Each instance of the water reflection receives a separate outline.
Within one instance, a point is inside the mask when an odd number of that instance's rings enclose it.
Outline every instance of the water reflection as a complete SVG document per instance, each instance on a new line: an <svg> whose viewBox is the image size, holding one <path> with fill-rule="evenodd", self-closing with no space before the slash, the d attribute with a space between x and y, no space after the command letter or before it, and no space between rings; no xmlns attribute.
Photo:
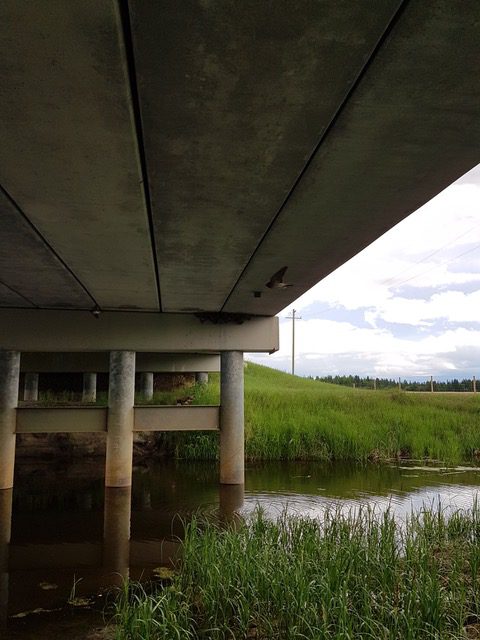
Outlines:
<svg viewBox="0 0 480 640"><path fill-rule="evenodd" d="M38 608L53 609L64 606L74 585L79 598L97 592L108 585L119 584L128 576L134 579L149 578L160 565L169 565L177 559L185 524L193 514L199 513L231 524L239 522L259 505L273 518L287 508L291 512L312 516L320 516L326 508L334 506L346 510L358 509L360 505L374 505L377 510L390 508L400 519L425 504L454 508L471 506L476 496L480 480L479 470L466 467L447 469L419 464L357 466L310 463L286 463L251 466L247 469L245 486L219 486L217 467L209 463L201 464L164 462L135 468L133 489L103 489L103 460L87 465L82 463L57 466L52 463L41 465L18 465L12 506L12 491L0 492L0 608L2 619L6 620L8 603L9 624L16 624L11 615Z"/></svg>
<svg viewBox="0 0 480 640"><path fill-rule="evenodd" d="M9 489L0 490L0 633L5 630L7 618L9 593L9 547L11 536L11 528L12 506L13 491Z"/></svg>
<svg viewBox="0 0 480 640"><path fill-rule="evenodd" d="M109 578L108 582L113 586L121 586L129 576L130 554L130 531L131 509L131 487L124 488L105 488L104 517L103 567L107 570Z"/></svg>

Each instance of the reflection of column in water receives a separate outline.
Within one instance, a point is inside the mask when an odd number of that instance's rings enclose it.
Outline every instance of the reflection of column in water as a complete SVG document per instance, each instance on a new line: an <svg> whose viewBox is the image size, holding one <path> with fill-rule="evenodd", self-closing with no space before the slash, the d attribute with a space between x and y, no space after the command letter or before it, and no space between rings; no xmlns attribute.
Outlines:
<svg viewBox="0 0 480 640"><path fill-rule="evenodd" d="M145 510L150 510L151 508L151 493L149 488L144 487L142 491L141 500L142 509Z"/></svg>
<svg viewBox="0 0 480 640"><path fill-rule="evenodd" d="M93 496L91 492L89 492L82 495L82 506L83 510L87 511L91 511L92 510L93 502Z"/></svg>
<svg viewBox="0 0 480 640"><path fill-rule="evenodd" d="M123 487L119 488L105 487L104 519L104 544L103 563L105 568L113 574L112 579L112 584L121 585L128 578L129 570L130 532L131 504L131 487Z"/></svg>
<svg viewBox="0 0 480 640"><path fill-rule="evenodd" d="M242 520L238 512L242 507L244 503L244 484L236 485L219 484L219 511L220 519L225 522L233 522L240 523Z"/></svg>
<svg viewBox="0 0 480 640"><path fill-rule="evenodd" d="M8 615L9 575L9 546L11 534L12 499L13 493L13 489L4 489L0 491L0 630L5 628Z"/></svg>

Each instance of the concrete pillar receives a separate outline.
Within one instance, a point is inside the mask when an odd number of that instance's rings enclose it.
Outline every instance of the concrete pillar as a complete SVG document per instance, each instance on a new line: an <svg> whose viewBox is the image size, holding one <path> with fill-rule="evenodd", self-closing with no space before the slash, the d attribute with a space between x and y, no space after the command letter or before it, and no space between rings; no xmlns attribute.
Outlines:
<svg viewBox="0 0 480 640"><path fill-rule="evenodd" d="M11 527L12 505L13 489L4 489L0 491L0 632L6 628L8 616L9 584L9 547L11 535ZM1 633L0 637L3 637Z"/></svg>
<svg viewBox="0 0 480 640"><path fill-rule="evenodd" d="M97 373L85 372L83 374L83 383L82 402L96 402L97 384Z"/></svg>
<svg viewBox="0 0 480 640"><path fill-rule="evenodd" d="M238 351L221 352L221 395L220 418L220 482L226 484L244 484L244 376L243 353Z"/></svg>
<svg viewBox="0 0 480 640"><path fill-rule="evenodd" d="M127 487L132 485L132 467L134 411L135 377L135 351L111 351L110 358L109 389L108 404L107 435L105 485L109 487Z"/></svg>
<svg viewBox="0 0 480 640"><path fill-rule="evenodd" d="M110 583L121 587L129 574L130 540L131 502L131 487L116 488L106 487L105 492L104 515L104 534L103 557L103 566L111 575Z"/></svg>
<svg viewBox="0 0 480 640"><path fill-rule="evenodd" d="M38 401L38 396L39 374L37 373L28 372L25 373L24 386L24 401L30 402L34 402Z"/></svg>
<svg viewBox="0 0 480 640"><path fill-rule="evenodd" d="M145 400L152 400L153 396L154 388L154 379L153 372L141 372L140 375L140 392Z"/></svg>
<svg viewBox="0 0 480 640"><path fill-rule="evenodd" d="M20 352L0 350L0 489L9 489L13 487L14 464L15 457L16 425L16 408L18 403L19 383L20 361Z"/></svg>
<svg viewBox="0 0 480 640"><path fill-rule="evenodd" d="M475 394L477 390L476 387L476 378L477 377L473 376L473 391Z"/></svg>
<svg viewBox="0 0 480 640"><path fill-rule="evenodd" d="M207 372L197 372L195 375L195 379L197 384L207 384L209 380L209 377Z"/></svg>

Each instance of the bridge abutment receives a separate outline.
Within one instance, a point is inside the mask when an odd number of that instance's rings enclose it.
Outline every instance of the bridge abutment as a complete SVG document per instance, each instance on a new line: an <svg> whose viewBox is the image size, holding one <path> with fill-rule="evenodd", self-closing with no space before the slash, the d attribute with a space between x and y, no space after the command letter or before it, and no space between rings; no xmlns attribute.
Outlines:
<svg viewBox="0 0 480 640"><path fill-rule="evenodd" d="M20 353L17 351L12 351L0 350L0 489L9 489L13 487L16 434L16 408L18 404L20 361Z"/></svg>
<svg viewBox="0 0 480 640"><path fill-rule="evenodd" d="M220 443L220 482L223 484L244 485L244 368L243 351L223 351L221 355Z"/></svg>
<svg viewBox="0 0 480 640"><path fill-rule="evenodd" d="M109 383L106 454L105 487L130 487L132 482L134 410L135 380L135 351L111 351L110 356L110 370Z"/></svg>

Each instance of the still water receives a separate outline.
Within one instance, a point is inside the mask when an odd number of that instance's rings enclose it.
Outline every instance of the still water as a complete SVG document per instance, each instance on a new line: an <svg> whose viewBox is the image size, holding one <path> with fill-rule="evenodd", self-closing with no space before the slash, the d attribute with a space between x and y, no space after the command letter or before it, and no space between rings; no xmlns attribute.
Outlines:
<svg viewBox="0 0 480 640"><path fill-rule="evenodd" d="M168 566L178 553L177 537L181 536L184 522L195 513L215 517L228 517L235 513L246 516L259 505L273 518L287 509L292 513L320 517L325 508L339 505L341 509L352 510L369 503L380 511L389 508L400 519L425 505L453 509L470 507L480 489L480 468L462 467L449 468L417 462L369 466L309 463L275 463L247 467L245 491L235 487L219 489L217 465L163 462L135 468L133 490L115 489L105 490L103 486L103 461L73 464L17 464L15 490L0 492L0 638L77 637L72 629L79 626L79 618L69 618L70 630L63 629L56 634L45 630L45 617L57 630L60 618L65 625L65 611L76 609L90 612L89 624L95 611L101 611L107 587L120 583L128 575L134 579L148 579L156 574L160 566Z"/></svg>

